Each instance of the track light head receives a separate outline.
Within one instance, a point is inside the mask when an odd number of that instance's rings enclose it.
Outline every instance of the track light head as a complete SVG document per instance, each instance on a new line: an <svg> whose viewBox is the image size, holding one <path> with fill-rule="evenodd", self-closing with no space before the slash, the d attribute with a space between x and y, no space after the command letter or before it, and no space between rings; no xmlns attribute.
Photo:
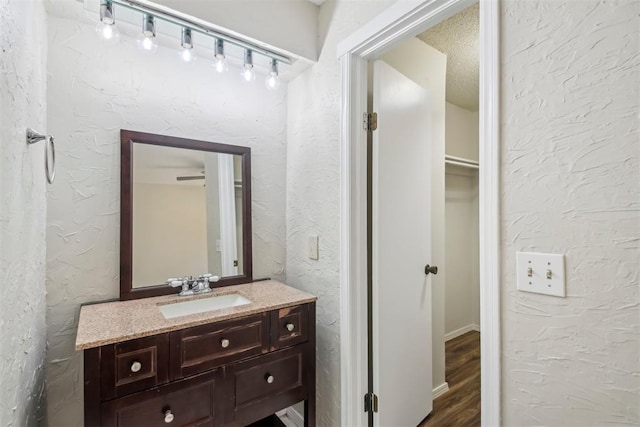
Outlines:
<svg viewBox="0 0 640 427"><path fill-rule="evenodd" d="M96 27L96 33L101 40L108 43L113 43L119 39L119 33L115 25L115 17L113 4L111 0L101 0L100 5L100 21Z"/></svg>
<svg viewBox="0 0 640 427"><path fill-rule="evenodd" d="M192 36L192 30L183 26L181 36L181 45L183 49L180 53L180 56L183 61L188 63L195 61L196 58L193 49L194 46Z"/></svg>
<svg viewBox="0 0 640 427"><path fill-rule="evenodd" d="M215 48L214 52L215 58L214 65L218 73L223 73L228 71L229 67L224 51L224 41L221 39L216 39Z"/></svg>
<svg viewBox="0 0 640 427"><path fill-rule="evenodd" d="M186 49L190 49L193 48L192 35L192 30L189 28L183 27L182 29L181 42L181 46Z"/></svg>
<svg viewBox="0 0 640 427"><path fill-rule="evenodd" d="M111 0L101 0L100 5L100 21L105 24L110 25L115 24L115 20L113 4Z"/></svg>
<svg viewBox="0 0 640 427"><path fill-rule="evenodd" d="M278 69L278 63L276 59L271 59L270 71L265 81L265 86L270 90L277 90L280 86L280 81Z"/></svg>
<svg viewBox="0 0 640 427"><path fill-rule="evenodd" d="M253 62L253 52L246 48L244 58L244 63L241 75L245 81L250 82L255 80L255 74Z"/></svg>
<svg viewBox="0 0 640 427"><path fill-rule="evenodd" d="M142 51L146 53L154 53L157 49L158 45L156 39L156 32L155 19L153 15L149 14L144 14L142 22L142 33L138 36L137 41L138 48Z"/></svg>

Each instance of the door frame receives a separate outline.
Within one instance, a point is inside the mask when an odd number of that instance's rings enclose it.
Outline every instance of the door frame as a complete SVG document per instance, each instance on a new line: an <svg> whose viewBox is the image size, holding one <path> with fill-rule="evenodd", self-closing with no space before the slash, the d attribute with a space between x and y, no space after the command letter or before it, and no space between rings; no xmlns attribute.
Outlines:
<svg viewBox="0 0 640 427"><path fill-rule="evenodd" d="M367 110L367 64L406 38L415 36L473 4L479 0L414 0L397 2L338 44L337 55L341 62L341 187L340 276L341 298L341 426L367 426L367 415L363 410L363 397L367 391L367 156L366 132L362 126L363 115ZM483 426L499 426L501 421L500 260L500 217L499 72L499 0L480 0L480 138L479 161L480 290L481 354L481 417Z"/></svg>

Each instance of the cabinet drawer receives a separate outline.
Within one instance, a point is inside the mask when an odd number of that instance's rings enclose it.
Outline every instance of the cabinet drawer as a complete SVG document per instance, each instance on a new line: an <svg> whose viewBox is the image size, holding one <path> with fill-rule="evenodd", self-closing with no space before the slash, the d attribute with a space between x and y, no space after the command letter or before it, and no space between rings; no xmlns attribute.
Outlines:
<svg viewBox="0 0 640 427"><path fill-rule="evenodd" d="M126 395L168 382L169 354L169 334L162 334L154 336L124 342L106 346L102 348L101 365L103 371L102 390L104 398L109 399Z"/></svg>
<svg viewBox="0 0 640 427"><path fill-rule="evenodd" d="M218 426L215 402L224 398L222 388L218 383L219 373L215 371L197 377L176 382L143 392L106 402L102 404L102 427L132 427L169 425L174 426Z"/></svg>
<svg viewBox="0 0 640 427"><path fill-rule="evenodd" d="M276 310L271 313L272 318L271 323L272 330L271 335L271 349L275 350L299 344L308 341L309 337L309 310L307 304L299 306L291 307Z"/></svg>
<svg viewBox="0 0 640 427"><path fill-rule="evenodd" d="M272 353L235 364L227 374L227 386L234 390L231 394L234 398L229 412L233 414L233 425L245 425L260 419L279 410L305 399L307 391L307 385L304 379L306 366L303 348L297 347L288 349Z"/></svg>
<svg viewBox="0 0 640 427"><path fill-rule="evenodd" d="M269 333L267 312L261 314L233 320L195 327L183 330L172 332L170 338L171 345L170 356L171 372L174 379L196 374L230 362L268 352Z"/></svg>

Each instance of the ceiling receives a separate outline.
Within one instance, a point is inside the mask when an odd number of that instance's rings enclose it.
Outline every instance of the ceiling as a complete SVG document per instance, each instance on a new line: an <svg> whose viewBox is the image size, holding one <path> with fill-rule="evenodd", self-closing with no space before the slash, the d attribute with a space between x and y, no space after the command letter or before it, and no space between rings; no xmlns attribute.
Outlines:
<svg viewBox="0 0 640 427"><path fill-rule="evenodd" d="M479 107L479 6L478 3L462 11L416 37L447 55L446 96L446 101L471 111L478 111Z"/></svg>

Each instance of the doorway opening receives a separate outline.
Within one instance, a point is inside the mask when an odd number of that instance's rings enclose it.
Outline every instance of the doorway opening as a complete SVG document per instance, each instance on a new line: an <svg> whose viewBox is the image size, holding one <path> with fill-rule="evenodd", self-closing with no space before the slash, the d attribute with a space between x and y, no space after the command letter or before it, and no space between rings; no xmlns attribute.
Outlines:
<svg viewBox="0 0 640 427"><path fill-rule="evenodd" d="M365 408L375 406L375 386L370 390L372 379L368 369L368 356L373 356L374 365L376 352L368 344L376 341L367 339L369 320L375 321L377 307L367 310L370 295L375 295L375 282L366 287L369 277L375 278L375 262L369 262L368 234L375 235L375 215L368 211L368 202L373 199L368 184L374 177L369 174L368 162L375 162L372 143L367 144L368 132L364 128L375 120L363 115L367 110L368 63L382 59L401 45L475 4L474 0L436 0L418 5L399 2L342 42L338 48L343 74L342 229L341 306L342 425L365 425L369 418L363 410L362 397L365 396ZM478 260L475 275L472 257L465 265L476 282L479 275L480 323L482 330L480 345L482 372L481 392L482 425L500 425L500 343L499 312L499 264L498 109L498 3L488 0L479 4L480 47L479 113L475 112L479 126L478 171L471 170L475 164L473 156L454 155L444 150L432 157L441 169L443 201L445 192L445 168L452 169L450 184L464 182L472 200L474 190L477 197L476 207L478 241L474 257ZM433 273L424 280L424 289L444 292L446 284L436 285ZM441 251L429 253L423 263L430 263L429 258L441 258L440 264L445 266L444 236ZM442 341L434 341L433 353L437 351L436 345L440 345L444 362L444 311L442 317ZM473 223L474 201L470 201L466 216ZM464 330L463 326L449 332L449 339ZM446 390L446 381L443 387L434 386L436 394ZM474 322L465 326L473 331L479 325ZM445 154L449 154L450 167L444 164ZM443 202L442 224L444 229L445 207ZM376 425L384 425L378 413ZM397 335L403 333L402 325L398 325ZM469 242L466 249L473 248L474 242ZM383 402L378 402L379 409L383 410ZM450 268L445 267L442 278ZM434 182L429 184L433 193ZM473 233L470 226L468 237ZM434 373L433 382L438 382ZM384 122L378 117L379 125Z"/></svg>
<svg viewBox="0 0 640 427"><path fill-rule="evenodd" d="M378 425L441 425L453 420L458 425L480 425L480 341L478 184L479 102L479 6L477 2L422 33L407 39L368 64L367 111L376 117L376 130L370 127L368 134L368 337L368 392L378 403L380 413ZM374 410L368 416L369 425L374 425ZM426 264L431 264L428 271L419 271ZM390 325L403 325L399 331Z"/></svg>

